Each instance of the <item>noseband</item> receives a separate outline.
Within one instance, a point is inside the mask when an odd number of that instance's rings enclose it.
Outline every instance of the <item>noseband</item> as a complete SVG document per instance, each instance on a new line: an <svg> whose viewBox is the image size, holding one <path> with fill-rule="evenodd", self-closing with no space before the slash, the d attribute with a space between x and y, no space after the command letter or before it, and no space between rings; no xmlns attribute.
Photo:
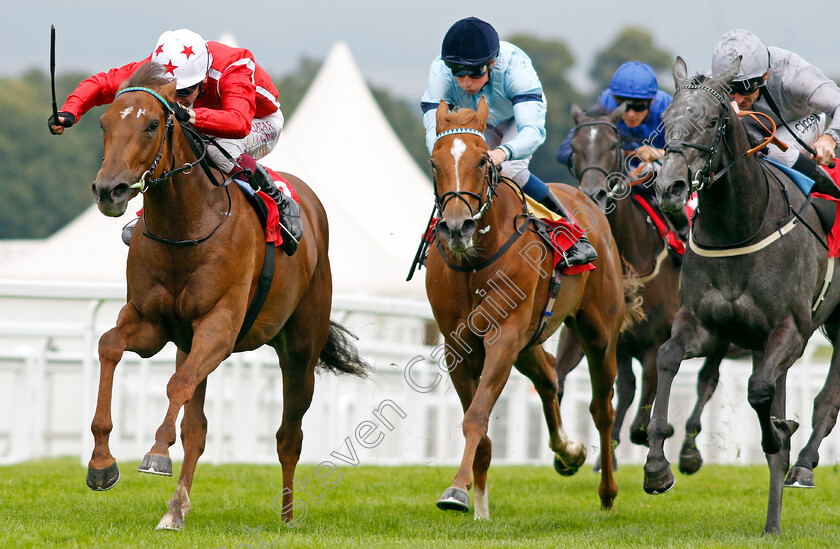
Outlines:
<svg viewBox="0 0 840 549"><path fill-rule="evenodd" d="M172 149L173 145L174 120L173 111L167 100L154 90L143 87L128 87L116 94L115 98L124 93L138 91L149 93L162 104L167 115L164 136L161 140L158 152L150 167L146 170L137 182L131 185L131 188L138 188L141 193L179 173L189 174L194 166L202 161L206 153L206 145L197 132L182 125L182 131L190 131L194 133L193 140L201 145L202 150L195 161L169 171L164 170L163 174L157 178L149 179L155 172L162 157L164 146L168 140L173 166L175 161Z"/></svg>
<svg viewBox="0 0 840 549"><path fill-rule="evenodd" d="M674 95L683 90L691 90L702 89L711 94L718 102L722 109L722 113L717 122L714 140L710 147L695 143L679 140L672 140L665 145L665 154L674 153L680 154L686 162L689 178L692 182L692 191L699 190L723 174L734 162L716 174L712 174L712 168L719 155L721 150L720 146L726 131L729 120L729 111L726 100L719 92L710 87L699 84L678 86ZM690 165L685 155L684 147L691 147L707 154L708 158L705 166L692 177ZM725 147L727 142L723 141Z"/></svg>
<svg viewBox="0 0 840 549"><path fill-rule="evenodd" d="M499 171L488 154L485 153L487 165L484 177L486 191L482 189L482 195L469 191L448 191L442 194L438 194L437 183L433 176L433 180L436 206L439 212L443 212L449 202L455 198L463 201L469 210L472 218L476 222L480 220L491 204L500 180ZM453 128L442 132L436 136L436 141L447 135L458 134L470 134L477 135L483 139L483 135L480 131L469 128ZM468 198L472 198L478 202L477 211L473 212L473 208Z"/></svg>

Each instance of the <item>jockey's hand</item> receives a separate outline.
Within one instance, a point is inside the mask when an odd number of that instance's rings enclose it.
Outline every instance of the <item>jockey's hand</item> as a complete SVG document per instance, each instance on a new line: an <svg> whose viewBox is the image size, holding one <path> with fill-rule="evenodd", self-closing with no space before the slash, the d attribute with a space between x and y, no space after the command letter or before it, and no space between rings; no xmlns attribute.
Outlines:
<svg viewBox="0 0 840 549"><path fill-rule="evenodd" d="M647 162L661 161L664 157L664 150L647 145L642 145L631 154Z"/></svg>
<svg viewBox="0 0 840 549"><path fill-rule="evenodd" d="M173 110L174 115L177 120L181 123L195 123L195 116L194 111L185 107L177 102L170 102L170 105Z"/></svg>
<svg viewBox="0 0 840 549"><path fill-rule="evenodd" d="M58 112L58 118L54 115L50 115L48 122L48 127L52 135L60 135L64 133L64 128L68 128L74 125L76 121L75 116L67 112Z"/></svg>
<svg viewBox="0 0 840 549"><path fill-rule="evenodd" d="M507 159L507 154L505 150L500 148L496 148L488 152L488 154L493 162L495 166L499 167L498 166Z"/></svg>
<svg viewBox="0 0 840 549"><path fill-rule="evenodd" d="M835 156L834 152L837 144L831 136L823 133L814 144L813 147L817 154L816 154L815 159L819 165L827 166L834 160Z"/></svg>

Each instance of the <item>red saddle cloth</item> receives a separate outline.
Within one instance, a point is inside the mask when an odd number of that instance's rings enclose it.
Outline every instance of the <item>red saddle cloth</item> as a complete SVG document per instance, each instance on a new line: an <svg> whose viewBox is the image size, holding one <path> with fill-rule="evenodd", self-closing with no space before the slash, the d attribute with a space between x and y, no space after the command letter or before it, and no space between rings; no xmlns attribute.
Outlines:
<svg viewBox="0 0 840 549"><path fill-rule="evenodd" d="M545 223L549 228L549 234L551 238L550 244L553 251L553 267L556 269L558 265L563 258L563 253L576 243L584 233L582 228L561 218L556 219L546 218L541 218L541 221ZM562 269L561 273L565 275L572 275L596 269L592 263L586 264L569 266Z"/></svg>
<svg viewBox="0 0 840 549"><path fill-rule="evenodd" d="M673 252L681 255L685 253L685 244L675 232L670 227L663 218L659 208L650 203L646 198L639 193L633 193L632 197L643 209L654 224L658 231L661 237ZM690 206L686 204L686 214L690 221L694 209Z"/></svg>
<svg viewBox="0 0 840 549"><path fill-rule="evenodd" d="M268 216L265 229L266 237L266 242L273 242L277 248L283 243L283 235L279 225L279 214L276 202L260 189L255 193L262 199L266 206L268 211ZM293 186L273 170L265 166L266 171L270 174L273 180L281 192L287 197L293 199L296 203L300 204L299 198Z"/></svg>

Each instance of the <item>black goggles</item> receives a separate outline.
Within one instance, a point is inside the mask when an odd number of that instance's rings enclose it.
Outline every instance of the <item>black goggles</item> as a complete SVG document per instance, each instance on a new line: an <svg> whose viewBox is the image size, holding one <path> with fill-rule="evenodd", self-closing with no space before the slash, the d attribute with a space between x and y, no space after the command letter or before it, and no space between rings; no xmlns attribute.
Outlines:
<svg viewBox="0 0 840 549"><path fill-rule="evenodd" d="M199 86L200 82L186 88L178 89L174 92L177 97L187 97L193 93Z"/></svg>
<svg viewBox="0 0 840 549"><path fill-rule="evenodd" d="M479 78L485 75L488 69L488 64L484 64L477 66L471 66L458 64L445 61L445 65L450 69L455 78L468 76L472 78Z"/></svg>
<svg viewBox="0 0 840 549"><path fill-rule="evenodd" d="M763 77L757 77L749 79L734 81L730 85L729 95L738 94L744 96L749 95L755 92L763 82Z"/></svg>
<svg viewBox="0 0 840 549"><path fill-rule="evenodd" d="M639 112L643 112L649 109L652 102L651 100L640 100L631 98L617 97L613 97L619 105L626 104L626 110L631 111Z"/></svg>

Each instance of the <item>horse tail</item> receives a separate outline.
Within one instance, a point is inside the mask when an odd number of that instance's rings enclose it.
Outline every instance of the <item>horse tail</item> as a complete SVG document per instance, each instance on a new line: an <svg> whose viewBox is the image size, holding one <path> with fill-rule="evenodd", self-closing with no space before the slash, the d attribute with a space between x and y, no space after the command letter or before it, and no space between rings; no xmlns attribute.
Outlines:
<svg viewBox="0 0 840 549"><path fill-rule="evenodd" d="M318 366L321 370L327 370L336 374L346 373L365 378L372 372L372 366L362 359L352 340L357 340L358 338L341 325L331 320L328 339L320 354Z"/></svg>
<svg viewBox="0 0 840 549"><path fill-rule="evenodd" d="M620 331L624 331L637 323L644 321L646 318L646 314L643 308L643 298L640 294L644 285L639 279L636 270L628 263L622 259L623 267L623 286L625 302L625 313Z"/></svg>

